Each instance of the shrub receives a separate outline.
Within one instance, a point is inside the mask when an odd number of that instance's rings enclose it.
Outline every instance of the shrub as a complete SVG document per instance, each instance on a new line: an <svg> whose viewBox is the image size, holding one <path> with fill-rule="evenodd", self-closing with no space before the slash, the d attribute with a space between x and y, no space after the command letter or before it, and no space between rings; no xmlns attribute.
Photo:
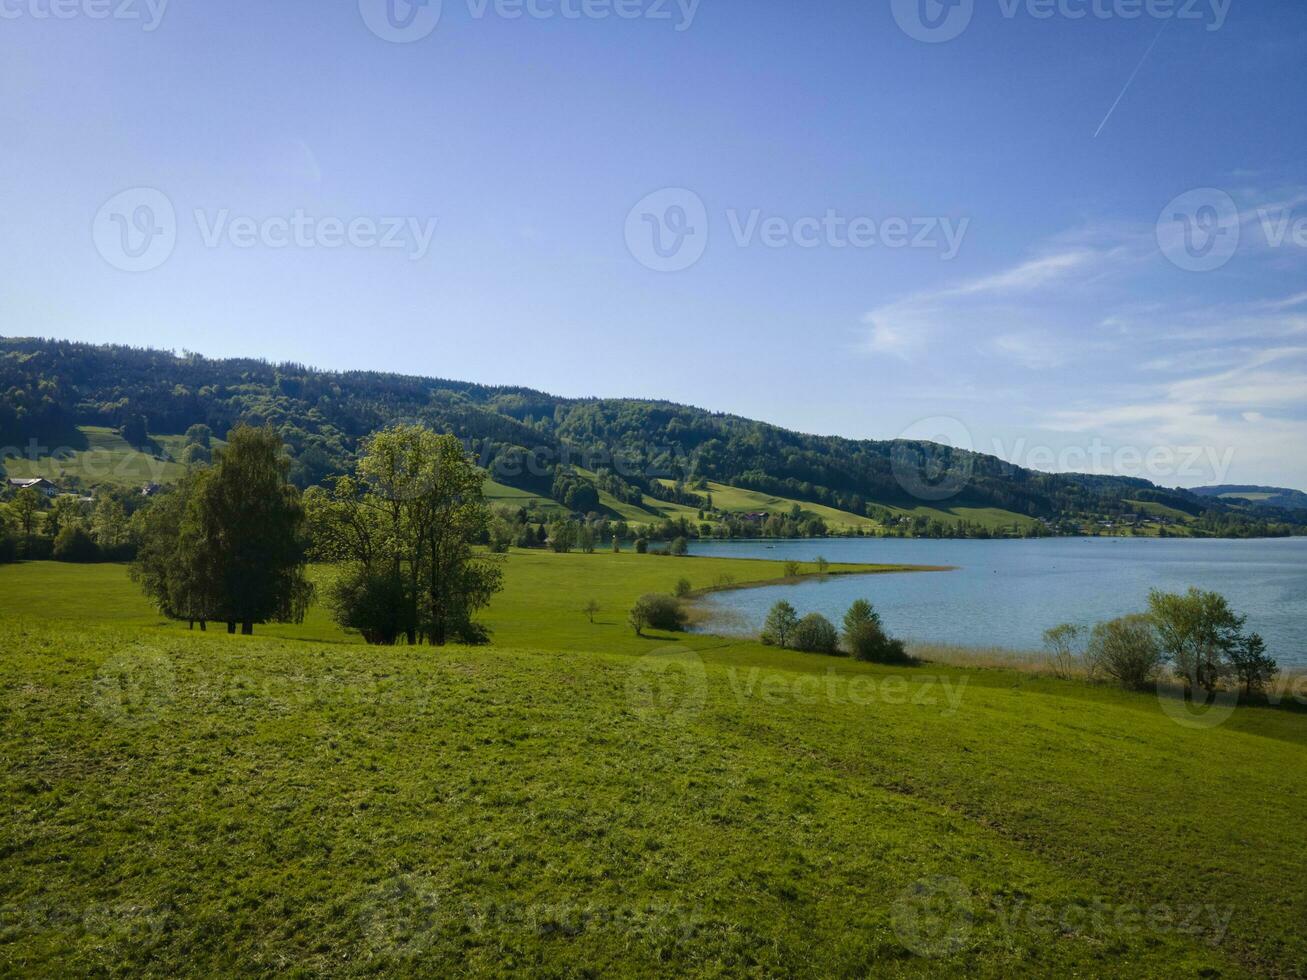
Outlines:
<svg viewBox="0 0 1307 980"><path fill-rule="evenodd" d="M784 573L785 577L790 578L798 577L801 572L801 566L799 562L791 560L784 563Z"/></svg>
<svg viewBox="0 0 1307 980"><path fill-rule="evenodd" d="M690 582L687 578L682 577L677 582L673 593L679 598L688 595L692 590L692 586Z"/></svg>
<svg viewBox="0 0 1307 980"><path fill-rule="evenodd" d="M1081 626L1073 624L1061 624L1045 631L1043 635L1044 644L1049 656L1049 664L1055 676L1061 679L1069 679L1072 675L1077 657L1076 650L1084 631Z"/></svg>
<svg viewBox="0 0 1307 980"><path fill-rule="evenodd" d="M635 540L634 544L635 550L637 554L646 554L648 551L648 539L641 537Z"/></svg>
<svg viewBox="0 0 1307 980"><path fill-rule="evenodd" d="M37 561L48 560L52 557L53 547L53 541L47 537L32 536L20 538L18 542L18 559L28 561Z"/></svg>
<svg viewBox="0 0 1307 980"><path fill-rule="evenodd" d="M888 636L878 619L859 624L851 631L845 633L845 640L850 653L856 660L889 664L904 664L912 661L902 641Z"/></svg>
<svg viewBox="0 0 1307 980"><path fill-rule="evenodd" d="M1163 661L1163 653L1152 618L1146 615L1136 614L1097 624L1092 631L1086 656L1094 672L1102 672L1127 687L1142 688L1150 682Z"/></svg>
<svg viewBox="0 0 1307 980"><path fill-rule="evenodd" d="M642 627L670 631L682 630L686 622L686 615L679 600L671 595L647 594L638 599L632 611L631 623L636 626L637 612L642 623L635 631L640 634Z"/></svg>
<svg viewBox="0 0 1307 980"><path fill-rule="evenodd" d="M66 562L87 563L99 560L100 556L99 548L86 530L79 525L71 524L64 527L55 538L53 549L54 560Z"/></svg>
<svg viewBox="0 0 1307 980"><path fill-rule="evenodd" d="M676 556L683 556L687 554L688 550L688 543L686 538L682 536L677 536L671 543L669 550L671 555Z"/></svg>
<svg viewBox="0 0 1307 980"><path fill-rule="evenodd" d="M1243 687L1245 695L1263 691L1266 685L1278 672L1277 662L1266 653L1266 646L1262 637L1256 632L1242 638L1229 653L1235 675Z"/></svg>
<svg viewBox="0 0 1307 980"><path fill-rule="evenodd" d="M799 621L794 632L794 645L799 651L832 654L838 653L838 636L834 627L823 615L814 612L809 614Z"/></svg>

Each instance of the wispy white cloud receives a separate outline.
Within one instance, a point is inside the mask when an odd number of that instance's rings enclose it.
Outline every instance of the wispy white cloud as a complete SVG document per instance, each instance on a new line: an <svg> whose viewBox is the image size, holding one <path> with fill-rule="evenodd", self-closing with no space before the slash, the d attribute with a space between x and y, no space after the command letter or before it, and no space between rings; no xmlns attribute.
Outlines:
<svg viewBox="0 0 1307 980"><path fill-rule="evenodd" d="M1307 291L1290 288L1257 297L1255 285L1287 281L1293 286L1298 250L1265 248L1265 215L1303 208L1307 191L1295 187L1272 195L1245 188L1233 192L1246 234L1237 258L1225 271L1198 277L1176 270L1160 252L1152 225L1089 224L1050 238L1029 257L996 271L946 284L933 292L912 294L869 311L863 319L869 350L919 361L921 370L944 361L960 384L1019 391L1019 397L993 407L993 413L1033 423L1053 441L1104 439L1140 447L1203 446L1219 457L1233 456L1241 481L1307 483ZM970 417L981 410L954 396L955 410Z"/></svg>

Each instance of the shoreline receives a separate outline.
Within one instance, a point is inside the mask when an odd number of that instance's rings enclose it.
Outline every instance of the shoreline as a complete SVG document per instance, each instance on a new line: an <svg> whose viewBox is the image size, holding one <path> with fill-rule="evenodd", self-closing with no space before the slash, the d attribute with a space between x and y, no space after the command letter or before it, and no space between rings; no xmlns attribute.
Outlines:
<svg viewBox="0 0 1307 980"><path fill-rule="evenodd" d="M809 581L842 576L945 572L958 570L960 566L946 565L888 565L878 566L870 565L865 567L833 568L826 571L805 572L797 575L742 582L721 583L687 592L680 598L693 601L704 598L715 593L785 585L796 585ZM755 558L749 559L741 558L736 560L749 560L775 563L776 559ZM693 557L711 557L707 556L688 556Z"/></svg>

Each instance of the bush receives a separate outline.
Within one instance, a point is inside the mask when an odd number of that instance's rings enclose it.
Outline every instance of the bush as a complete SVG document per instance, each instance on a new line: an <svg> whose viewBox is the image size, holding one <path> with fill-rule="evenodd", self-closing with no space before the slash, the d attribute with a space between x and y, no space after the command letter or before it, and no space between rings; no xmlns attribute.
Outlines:
<svg viewBox="0 0 1307 980"><path fill-rule="evenodd" d="M800 620L794 632L794 645L799 651L832 654L838 653L838 636L834 627L824 616L814 612L807 615Z"/></svg>
<svg viewBox="0 0 1307 980"><path fill-rule="evenodd" d="M646 554L648 551L648 540L642 537L636 539L634 543L635 550L637 554Z"/></svg>
<svg viewBox="0 0 1307 980"><path fill-rule="evenodd" d="M903 664L912 662L902 641L888 636L878 619L859 624L845 634L845 639L849 652L856 660L889 664Z"/></svg>
<svg viewBox="0 0 1307 980"><path fill-rule="evenodd" d="M686 538L678 536L671 543L669 551L672 556L683 556L687 554L688 550L688 543Z"/></svg>
<svg viewBox="0 0 1307 980"><path fill-rule="evenodd" d="M1163 654L1152 618L1146 615L1136 614L1097 624L1092 631L1086 656L1093 673L1103 673L1127 687L1143 688L1152 680L1163 660Z"/></svg>
<svg viewBox="0 0 1307 980"><path fill-rule="evenodd" d="M687 617L679 600L671 595L647 594L638 599L632 611L631 621L638 634L645 627L659 630L678 631L684 627ZM637 619L641 622L637 626Z"/></svg>
<svg viewBox="0 0 1307 980"><path fill-rule="evenodd" d="M1241 638L1240 642L1229 652L1235 676L1243 687L1245 695L1250 696L1255 692L1262 692L1278 672L1277 662L1266 653L1266 645L1262 637L1256 632Z"/></svg>
<svg viewBox="0 0 1307 980"><path fill-rule="evenodd" d="M674 593L678 598L688 595L692 590L692 586L690 582L687 578L682 577L677 581L675 588Z"/></svg>
<svg viewBox="0 0 1307 980"><path fill-rule="evenodd" d="M64 562L87 563L94 562L100 559L100 550L87 531L79 525L66 525L55 538L52 554L55 560Z"/></svg>
<svg viewBox="0 0 1307 980"><path fill-rule="evenodd" d="M16 562L18 556L18 543L14 537L0 531L0 564Z"/></svg>
<svg viewBox="0 0 1307 980"><path fill-rule="evenodd" d="M1084 631L1081 626L1073 624L1061 624L1045 631L1043 635L1044 644L1049 656L1049 664L1055 676L1061 679L1068 679L1073 675L1077 658L1076 649Z"/></svg>
<svg viewBox="0 0 1307 980"><path fill-rule="evenodd" d="M53 541L46 537L33 536L20 538L18 542L18 556L20 560L33 561L49 560L52 556L53 550Z"/></svg>

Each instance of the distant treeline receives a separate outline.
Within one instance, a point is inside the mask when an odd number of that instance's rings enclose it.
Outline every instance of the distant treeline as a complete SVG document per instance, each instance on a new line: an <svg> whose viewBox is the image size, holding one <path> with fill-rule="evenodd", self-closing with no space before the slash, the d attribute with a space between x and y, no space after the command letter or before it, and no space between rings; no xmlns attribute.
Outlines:
<svg viewBox="0 0 1307 980"><path fill-rule="evenodd" d="M876 507L920 504L895 475L895 462L927 460L932 467L967 475L948 504L996 508L1051 521L1071 515L1125 512L1128 500L1147 500L1193 515L1225 534L1277 534L1303 530L1301 512L1249 511L1245 504L1159 488L1142 479L1043 473L1014 466L992 456L915 442L857 440L797 433L761 422L666 402L625 399L566 399L531 390L375 372L326 372L298 364L245 359L214 360L197 354L39 339L0 339L0 445L23 447L34 438L51 447L75 443L77 425L109 425L144 443L149 434L179 433L198 423L222 433L239 424L273 427L289 448L291 482L304 488L351 470L362 439L395 421L414 421L459 438L497 481L551 497L579 514L596 509L599 488L628 504L650 497L700 507L707 502L694 484L706 479L867 515Z"/></svg>

